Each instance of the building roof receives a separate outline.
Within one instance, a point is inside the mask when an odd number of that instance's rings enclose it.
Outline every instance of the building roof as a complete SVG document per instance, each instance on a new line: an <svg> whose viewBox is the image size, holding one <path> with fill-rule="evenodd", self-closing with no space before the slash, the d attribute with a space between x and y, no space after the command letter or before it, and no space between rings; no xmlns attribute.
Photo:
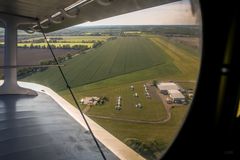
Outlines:
<svg viewBox="0 0 240 160"><path fill-rule="evenodd" d="M170 96L171 97L175 99L178 99L176 98L182 99L186 97L179 91L177 90L168 90L168 92Z"/></svg>
<svg viewBox="0 0 240 160"><path fill-rule="evenodd" d="M160 90L177 90L181 88L176 84L171 82L170 82L168 83L160 83L157 85Z"/></svg>

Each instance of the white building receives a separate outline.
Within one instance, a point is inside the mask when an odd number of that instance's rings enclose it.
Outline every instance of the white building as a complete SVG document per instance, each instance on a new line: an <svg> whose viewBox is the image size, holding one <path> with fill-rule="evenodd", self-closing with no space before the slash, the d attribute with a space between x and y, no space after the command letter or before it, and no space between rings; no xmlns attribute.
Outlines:
<svg viewBox="0 0 240 160"><path fill-rule="evenodd" d="M170 82L166 83L159 83L157 86L162 94L166 94L164 95L168 94L168 90L179 90L180 88L177 84Z"/></svg>
<svg viewBox="0 0 240 160"><path fill-rule="evenodd" d="M184 102L185 100L185 96L178 90L168 90L169 97L171 98L173 102Z"/></svg>

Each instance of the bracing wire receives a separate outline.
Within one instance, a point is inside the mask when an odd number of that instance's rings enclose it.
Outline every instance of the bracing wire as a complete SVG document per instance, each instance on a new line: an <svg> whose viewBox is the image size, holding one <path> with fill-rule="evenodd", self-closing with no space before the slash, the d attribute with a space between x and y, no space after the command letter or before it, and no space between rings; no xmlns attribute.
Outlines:
<svg viewBox="0 0 240 160"><path fill-rule="evenodd" d="M107 160L97 140L93 133L91 128L84 115L81 109L73 92L69 84L63 71L62 70L61 66L60 66L54 53L51 46L50 45L48 40L42 27L41 26L39 21L38 20L38 25L44 37L44 39L45 39L49 49L50 49L50 51L54 59L54 60L56 63L60 72L65 83L77 107L83 119L86 124L89 131L96 144L97 147L101 154L103 159L106 160Z"/></svg>

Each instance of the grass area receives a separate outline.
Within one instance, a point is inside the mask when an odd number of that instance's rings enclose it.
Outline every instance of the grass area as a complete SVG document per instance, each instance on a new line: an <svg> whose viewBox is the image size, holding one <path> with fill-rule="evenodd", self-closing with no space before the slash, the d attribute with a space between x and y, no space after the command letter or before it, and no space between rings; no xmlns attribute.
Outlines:
<svg viewBox="0 0 240 160"><path fill-rule="evenodd" d="M74 91L79 100L80 99L87 96L97 96L99 97L104 96L108 97L109 101L105 105L101 105L93 106L87 114L92 115L102 116L106 116L115 118L119 118L135 120L142 120L153 121L162 120L166 118L167 117L166 112L162 103L159 99L158 97L154 96L150 99L147 99L144 94L144 90L143 86L144 82L136 82L138 83L133 83L135 89L134 92L129 89L130 86L127 84L120 85L111 87L112 86L110 86L106 88L89 90L81 92L74 90ZM119 111L115 110L116 100L117 100L117 96L121 96L122 98L122 109ZM68 95L68 91L62 91L64 92L60 92L61 96L62 96L71 101L71 97ZM136 108L135 105L140 102L143 106L143 108L141 109ZM136 91L137 92L139 96L138 98L133 96L133 95Z"/></svg>
<svg viewBox="0 0 240 160"><path fill-rule="evenodd" d="M118 39L106 42L104 45L85 54L76 57L71 60L67 61L63 70L65 72L72 87L76 87L87 84L129 73L131 73L130 76L126 76L134 81L138 80L142 80L146 79L146 77L150 78L158 77L164 75L171 76L179 73L178 69L172 61L170 57L158 46L148 39L143 37L128 37L124 38L118 38ZM51 68L47 70L47 71L35 74L25 79L27 81L31 81L41 83L48 85L52 88L58 91L64 89L62 83L57 81L62 78L54 73L58 72L56 68ZM151 68L151 72L145 69ZM141 71L137 73L132 73L137 71ZM46 79L45 77L49 77Z"/></svg>
<svg viewBox="0 0 240 160"><path fill-rule="evenodd" d="M199 58L191 53L183 49L176 46L165 39L163 38L150 38L153 42L161 48L170 56L172 61L182 73L186 76L188 76L184 78L188 79L191 77L197 77L199 68Z"/></svg>
<svg viewBox="0 0 240 160"><path fill-rule="evenodd" d="M178 48L183 49L181 50L186 50L184 51L194 55L198 57L201 57L201 54L200 49L197 49L191 46L181 43L178 42L174 40L166 38L167 37L162 37L161 35L161 38L167 41L171 42L171 44Z"/></svg>
<svg viewBox="0 0 240 160"><path fill-rule="evenodd" d="M164 145L161 149L156 151L148 150L147 153L146 153L142 151L140 152L141 154L149 159L158 159L161 154L161 153L172 141L181 126L182 123L188 109L187 108L183 106L178 106L180 107L175 107L172 111L172 116L171 120L164 124L139 124L129 123L117 121L98 119L94 118L92 119L109 131L115 136L121 140L121 141L126 142L130 139L136 139L142 143L145 144L156 142L162 145ZM130 141L130 144L126 143L134 149L139 151L139 148L132 146ZM142 146L141 150L147 149L146 148L146 146Z"/></svg>

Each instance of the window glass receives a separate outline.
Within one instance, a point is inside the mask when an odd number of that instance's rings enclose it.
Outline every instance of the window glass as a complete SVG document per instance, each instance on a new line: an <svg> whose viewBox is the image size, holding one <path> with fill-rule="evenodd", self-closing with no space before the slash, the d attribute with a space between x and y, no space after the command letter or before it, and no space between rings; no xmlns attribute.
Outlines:
<svg viewBox="0 0 240 160"><path fill-rule="evenodd" d="M65 75L77 98L82 110L87 116L146 159L159 159L168 146L169 146L180 128L193 99L198 78L201 58L201 19L199 7L197 1L191 2L187 0L183 0L106 19L94 22L89 22L66 29L46 34L60 64L64 65L62 68ZM18 64L23 65L56 65L54 61L42 34L38 33L30 35L22 31L19 31L18 46ZM70 94L66 87L57 67L49 66L31 67L26 67L18 68L18 81L32 82L44 85L52 89L71 103L74 104ZM1 29L0 43L3 43L3 34ZM3 48L1 46L0 51L0 58L2 59Z"/></svg>

